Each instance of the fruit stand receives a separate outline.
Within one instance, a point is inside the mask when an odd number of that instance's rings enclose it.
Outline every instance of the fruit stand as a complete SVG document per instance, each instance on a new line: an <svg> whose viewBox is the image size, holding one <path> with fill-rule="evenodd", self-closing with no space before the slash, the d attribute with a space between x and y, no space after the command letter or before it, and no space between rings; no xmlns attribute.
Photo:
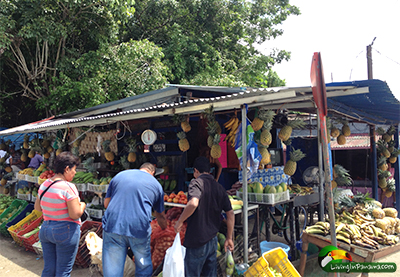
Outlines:
<svg viewBox="0 0 400 277"><path fill-rule="evenodd" d="M283 163L274 164L269 149L280 146L281 142L290 140L290 129L303 127L295 124L297 112L316 112L311 88L280 88L268 89L218 88L183 86L172 86L162 90L127 99L121 107L121 101L114 104L109 102L107 107L92 108L89 117L87 111L79 111L69 118L68 114L55 119L46 119L38 125L23 126L0 132L0 135L8 133L24 133L32 129L39 133L44 132L52 133L56 130L62 133L52 138L56 148L70 151L86 159L90 153L94 153L95 163L102 163L102 168L95 168L104 178L109 177L121 170L135 168L141 163L149 160L159 167L166 167L169 172L165 174L169 182L162 181L165 191L170 194L172 180L174 180L175 191L185 190L188 179L185 170L199 153L200 146L208 146L212 158L219 160L223 166L220 181L229 191L242 173L244 185L242 194L243 206L244 261L247 261L248 213L252 204L265 205L287 204L295 208L298 202L315 203L315 193L311 196L290 198L290 193L281 186L267 184L250 191L247 185L253 176L248 179L247 170L238 167L236 152L241 145L243 149L247 149L246 131L248 126L239 122L249 119L254 132L253 141L261 154L260 171L280 166L286 175L296 169L296 163L303 157L299 150L287 148L291 155L287 162L287 171L282 167ZM327 90L327 97L331 99L363 96L376 88L369 84L333 84ZM98 179L97 184L77 180L81 191L103 194L106 180ZM353 111L347 112L333 103L332 114L339 117L347 117L357 121L362 119L353 117ZM291 207L290 220L293 239L293 218L296 214ZM248 161L247 152L243 151L243 160ZM92 171L94 166L88 165L84 171ZM376 97L375 91L366 98ZM140 105L133 103L140 97ZM88 126L100 126L92 128L82 130ZM237 109L241 109L241 115L237 114ZM313 126L308 126L310 133Z"/></svg>

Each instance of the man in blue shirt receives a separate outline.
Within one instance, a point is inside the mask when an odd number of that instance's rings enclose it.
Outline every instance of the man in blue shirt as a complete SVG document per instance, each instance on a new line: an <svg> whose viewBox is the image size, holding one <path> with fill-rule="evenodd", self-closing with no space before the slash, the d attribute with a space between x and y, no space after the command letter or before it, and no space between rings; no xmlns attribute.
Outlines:
<svg viewBox="0 0 400 277"><path fill-rule="evenodd" d="M123 276L124 264L129 246L134 254L136 270L135 276L151 276L153 271L150 242L151 232L150 222L153 208L159 225L164 230L167 226L167 222L164 210L164 193L162 187L155 177L156 169L151 163L145 163L138 169L126 170L119 173L112 179L109 185L104 202L106 211L102 219L103 227L103 250L102 254L103 270L103 277Z"/></svg>
<svg viewBox="0 0 400 277"><path fill-rule="evenodd" d="M36 151L35 154L35 156L31 159L29 164L28 167L35 169L39 168L40 166L44 161L43 157L40 155L38 151Z"/></svg>

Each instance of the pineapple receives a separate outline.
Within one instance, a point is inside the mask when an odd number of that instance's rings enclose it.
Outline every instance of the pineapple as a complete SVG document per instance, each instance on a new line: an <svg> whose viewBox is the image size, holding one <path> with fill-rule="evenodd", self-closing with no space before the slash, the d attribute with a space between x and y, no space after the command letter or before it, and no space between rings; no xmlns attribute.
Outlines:
<svg viewBox="0 0 400 277"><path fill-rule="evenodd" d="M261 129L263 126L265 121L272 121L273 117L275 116L275 112L274 112L271 110L258 110L258 115L256 116L251 124L252 127L254 131L256 131L261 130Z"/></svg>
<svg viewBox="0 0 400 277"><path fill-rule="evenodd" d="M222 132L221 126L219 124L215 117L214 110L212 105L210 105L210 107L205 109L202 114L204 118L206 118L208 122L215 122L216 132L217 134L221 134Z"/></svg>
<svg viewBox="0 0 400 277"><path fill-rule="evenodd" d="M346 137L350 136L351 134L350 126L348 125L348 121L346 120L342 120L343 124L342 129L342 134Z"/></svg>
<svg viewBox="0 0 400 277"><path fill-rule="evenodd" d="M27 154L25 149L20 150L22 151L21 157L21 161L24 162L26 162L28 158Z"/></svg>
<svg viewBox="0 0 400 277"><path fill-rule="evenodd" d="M279 131L278 136L281 141L285 141L289 139L294 128L298 128L300 129L304 128L305 124L304 120L296 119L290 121Z"/></svg>
<svg viewBox="0 0 400 277"><path fill-rule="evenodd" d="M43 156L45 159L49 159L50 158L50 154L51 153L47 152L43 154Z"/></svg>
<svg viewBox="0 0 400 277"><path fill-rule="evenodd" d="M129 153L127 159L128 162L132 162L132 163L136 161L137 157L136 152L137 143L135 138L130 137L126 139L126 143L127 143L129 149L128 152Z"/></svg>
<svg viewBox="0 0 400 277"><path fill-rule="evenodd" d="M168 174L169 172L168 161L169 163L169 157L167 156L161 156L159 157L160 161L160 164L164 171L163 170L163 174Z"/></svg>
<svg viewBox="0 0 400 277"><path fill-rule="evenodd" d="M397 157L400 153L400 149L397 149L392 152L390 157L389 158L389 162L392 164L396 163L397 159Z"/></svg>
<svg viewBox="0 0 400 277"><path fill-rule="evenodd" d="M336 138L340 135L340 132L338 128L334 126L333 126L330 131L330 136Z"/></svg>
<svg viewBox="0 0 400 277"><path fill-rule="evenodd" d="M379 139L377 143L377 149L378 153L386 158L388 158L392 155L391 154L389 151L387 147L387 143L382 139Z"/></svg>
<svg viewBox="0 0 400 277"><path fill-rule="evenodd" d="M344 134L340 134L337 138L337 143L340 145L345 145L346 143L346 136Z"/></svg>
<svg viewBox="0 0 400 277"><path fill-rule="evenodd" d="M24 149L29 149L29 135L26 134L24 137L23 146Z"/></svg>
<svg viewBox="0 0 400 277"><path fill-rule="evenodd" d="M260 143L265 146L269 146L272 142L272 135L270 132L271 128L272 130L273 123L273 119L276 113L271 110L267 110L265 115L265 119L260 137Z"/></svg>
<svg viewBox="0 0 400 277"><path fill-rule="evenodd" d="M333 170L333 175L334 179L333 180L335 183L335 187L339 185L340 186L347 186L351 185L352 181L350 177L349 171L342 166L338 164L335 164ZM332 183L332 188L334 188L333 184Z"/></svg>
<svg viewBox="0 0 400 277"><path fill-rule="evenodd" d="M378 186L383 189L387 187L387 178L391 176L391 173L388 171L383 171L379 169L378 170Z"/></svg>
<svg viewBox="0 0 400 277"><path fill-rule="evenodd" d="M290 153L290 160L286 162L285 166L284 167L284 172L286 175L293 176L296 171L297 166L297 162L299 161L306 156L300 149L296 149L296 151L292 146L292 150Z"/></svg>
<svg viewBox="0 0 400 277"><path fill-rule="evenodd" d="M186 136L185 132L180 132L177 134L178 140L179 138L178 145L179 147L182 152L188 151L190 147L189 142L186 137Z"/></svg>
<svg viewBox="0 0 400 277"><path fill-rule="evenodd" d="M191 130L191 126L188 121L190 117L180 114L181 115L175 114L173 118L173 120L176 124L180 124L182 129L185 133L189 132Z"/></svg>
<svg viewBox="0 0 400 277"><path fill-rule="evenodd" d="M381 171L386 171L388 168L387 160L386 157L382 156L379 156L378 159L378 169L383 170Z"/></svg>
<svg viewBox="0 0 400 277"><path fill-rule="evenodd" d="M268 150L268 148L269 147L258 144L258 149L262 157L261 161L260 162L261 165L266 165L270 163L271 163L271 155Z"/></svg>
<svg viewBox="0 0 400 277"><path fill-rule="evenodd" d="M122 167L126 170L130 168L130 164L128 160L128 157L126 156L121 156L120 160L119 162Z"/></svg>
<svg viewBox="0 0 400 277"><path fill-rule="evenodd" d="M47 147L47 151L48 153L52 153L54 150L52 146L48 146L50 147Z"/></svg>
<svg viewBox="0 0 400 277"><path fill-rule="evenodd" d="M395 135L395 127L392 125L391 125L386 132L382 135L382 139L386 142L388 143L388 142L392 141L392 137L394 133Z"/></svg>
<svg viewBox="0 0 400 277"><path fill-rule="evenodd" d="M217 122L214 120L207 122L207 127L206 127L208 134L209 135L207 139L207 143L208 147L212 147L215 135L215 134L219 134L217 132L218 127L217 126Z"/></svg>
<svg viewBox="0 0 400 277"><path fill-rule="evenodd" d="M210 151L210 156L215 159L218 159L221 155L221 148L219 144L220 142L220 136L219 134L215 134L213 140L213 144Z"/></svg>
<svg viewBox="0 0 400 277"><path fill-rule="evenodd" d="M110 145L111 141L109 140L105 140L102 144L105 154L105 157L107 161L113 161L114 159L114 154L115 153L111 152Z"/></svg>
<svg viewBox="0 0 400 277"><path fill-rule="evenodd" d="M386 189L384 193L387 198L388 198L392 197L393 193L394 191L395 193L395 181L392 177L392 179L388 179L387 181L387 185ZM397 218L397 215L396 216Z"/></svg>
<svg viewBox="0 0 400 277"><path fill-rule="evenodd" d="M35 151L34 150L30 150L28 153L28 157L32 159L35 155Z"/></svg>

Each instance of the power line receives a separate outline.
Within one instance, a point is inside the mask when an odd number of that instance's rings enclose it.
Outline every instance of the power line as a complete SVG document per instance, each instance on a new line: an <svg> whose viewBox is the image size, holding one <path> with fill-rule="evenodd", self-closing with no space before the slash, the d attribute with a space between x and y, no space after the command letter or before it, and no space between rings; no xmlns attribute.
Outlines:
<svg viewBox="0 0 400 277"><path fill-rule="evenodd" d="M385 57L398 65L400 65L400 63L385 55L384 55L376 49L374 48L373 48L377 53Z"/></svg>
<svg viewBox="0 0 400 277"><path fill-rule="evenodd" d="M365 50L362 50L355 58L356 61L357 59L361 54L365 52ZM349 81L350 79L351 81L351 77L354 66L353 66L350 71Z"/></svg>

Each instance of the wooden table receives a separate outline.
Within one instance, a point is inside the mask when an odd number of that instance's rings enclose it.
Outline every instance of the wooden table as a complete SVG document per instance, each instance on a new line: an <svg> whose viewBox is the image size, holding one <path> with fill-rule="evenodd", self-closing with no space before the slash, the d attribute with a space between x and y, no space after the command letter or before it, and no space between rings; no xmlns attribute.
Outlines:
<svg viewBox="0 0 400 277"><path fill-rule="evenodd" d="M385 256L400 250L400 243L390 246L386 246L380 245L380 249L368 249L351 244L352 245L339 241L337 243L337 247L350 253L351 257L354 262L372 262ZM313 234L308 234L303 231L302 240L302 251L300 261L299 272L303 277L306 265L307 257L308 244L311 243L321 248L326 247L324 246L332 245L331 242L330 236L321 236ZM368 273L362 273L361 276L368 276Z"/></svg>

